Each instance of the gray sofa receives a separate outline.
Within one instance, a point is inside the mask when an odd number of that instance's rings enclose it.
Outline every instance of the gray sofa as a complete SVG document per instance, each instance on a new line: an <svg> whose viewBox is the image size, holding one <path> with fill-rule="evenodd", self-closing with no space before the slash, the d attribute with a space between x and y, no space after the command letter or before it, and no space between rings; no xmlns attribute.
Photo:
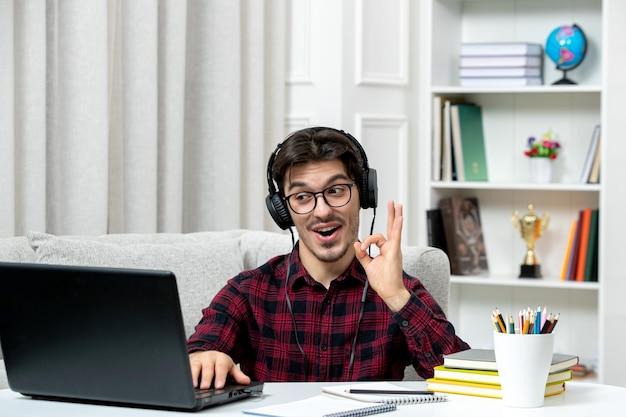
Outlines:
<svg viewBox="0 0 626 417"><path fill-rule="evenodd" d="M31 231L25 236L0 239L0 262L26 262L159 269L171 270L176 273L186 332L190 335L201 316L201 309L208 305L215 293L224 285L227 280L243 270L257 267L273 256L286 253L291 249L291 236L287 234L246 230L232 230L227 231L180 234L166 233L144 234L113 234L97 236L59 236ZM449 264L446 255L438 249L427 247L405 246L403 250L404 269L410 274L419 278L443 308L447 312L449 289ZM0 351L0 389L8 387L4 365ZM405 379L414 379L418 377L412 368L408 368Z"/></svg>

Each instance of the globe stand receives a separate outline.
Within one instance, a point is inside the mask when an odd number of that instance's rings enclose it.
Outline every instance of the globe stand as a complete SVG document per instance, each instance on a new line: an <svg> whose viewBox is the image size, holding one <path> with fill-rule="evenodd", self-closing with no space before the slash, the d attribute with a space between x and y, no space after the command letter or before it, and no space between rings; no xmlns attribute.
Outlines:
<svg viewBox="0 0 626 417"><path fill-rule="evenodd" d="M562 70L563 74L563 77L551 84L554 85L576 85L577 83L567 78L567 72L566 70Z"/></svg>
<svg viewBox="0 0 626 417"><path fill-rule="evenodd" d="M567 78L567 72L579 66L583 61L586 55L587 43L586 37L582 29L578 25L574 24L570 26L562 25L554 29L548 36L545 48L546 55L553 61L556 66L556 70L563 71L563 77L551 84L553 85L576 85L577 83Z"/></svg>

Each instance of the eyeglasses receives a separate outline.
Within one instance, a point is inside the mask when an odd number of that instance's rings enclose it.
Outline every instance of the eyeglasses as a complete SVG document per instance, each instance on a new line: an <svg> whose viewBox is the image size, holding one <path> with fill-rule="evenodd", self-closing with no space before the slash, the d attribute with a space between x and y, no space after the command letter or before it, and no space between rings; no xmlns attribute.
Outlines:
<svg viewBox="0 0 626 417"><path fill-rule="evenodd" d="M297 214L307 214L313 211L317 204L317 195L321 194L326 204L331 207L336 208L342 207L348 204L351 198L351 193L352 187L356 184L353 183L349 184L336 184L318 192L311 192L305 191L294 193L285 197L285 199L292 210Z"/></svg>

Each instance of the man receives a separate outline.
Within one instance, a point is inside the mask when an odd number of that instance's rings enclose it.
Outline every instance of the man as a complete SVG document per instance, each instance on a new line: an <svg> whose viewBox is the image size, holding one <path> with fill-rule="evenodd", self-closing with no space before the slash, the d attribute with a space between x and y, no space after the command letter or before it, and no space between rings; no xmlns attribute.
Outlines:
<svg viewBox="0 0 626 417"><path fill-rule="evenodd" d="M266 381L296 381L397 380L402 379L405 367L411 363L422 377L432 377L433 367L442 363L442 355L470 348L455 332L440 307L417 279L402 271L401 235L403 220L402 205L388 202L387 236L375 234L358 241L359 217L360 208L376 207L376 172L368 167L364 151L354 138L342 131L320 127L293 132L273 153L268 164L268 209L280 228L296 227L299 240L290 253L272 259L255 270L243 272L228 282L203 313L203 317L188 342L193 379L201 389L224 387L227 377L246 385L251 379ZM367 252L370 245L376 245L381 253L372 259Z"/></svg>

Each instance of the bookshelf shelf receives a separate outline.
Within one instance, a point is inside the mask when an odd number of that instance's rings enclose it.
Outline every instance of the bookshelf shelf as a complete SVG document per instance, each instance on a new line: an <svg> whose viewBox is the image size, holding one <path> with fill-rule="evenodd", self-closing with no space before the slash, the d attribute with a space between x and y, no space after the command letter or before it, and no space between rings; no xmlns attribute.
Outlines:
<svg viewBox="0 0 626 417"><path fill-rule="evenodd" d="M506 88L500 87L474 87L452 86L433 86L431 90L432 94L452 95L457 94L570 94L575 93L596 94L600 94L603 88L599 85L583 85L561 86L551 86L547 85L541 86L517 87L510 87Z"/></svg>
<svg viewBox="0 0 626 417"><path fill-rule="evenodd" d="M434 189L461 190L465 189L476 190L515 190L538 191L573 192L585 192L596 193L601 190L601 186L597 184L567 183L554 183L546 184L528 183L506 182L469 182L447 181L431 182L430 187Z"/></svg>
<svg viewBox="0 0 626 417"><path fill-rule="evenodd" d="M525 279L497 276L452 276L451 278L451 283L455 285L471 285L494 286L519 287L562 290L566 289L586 291L597 291L600 285L596 282L584 282L562 281L555 279Z"/></svg>

